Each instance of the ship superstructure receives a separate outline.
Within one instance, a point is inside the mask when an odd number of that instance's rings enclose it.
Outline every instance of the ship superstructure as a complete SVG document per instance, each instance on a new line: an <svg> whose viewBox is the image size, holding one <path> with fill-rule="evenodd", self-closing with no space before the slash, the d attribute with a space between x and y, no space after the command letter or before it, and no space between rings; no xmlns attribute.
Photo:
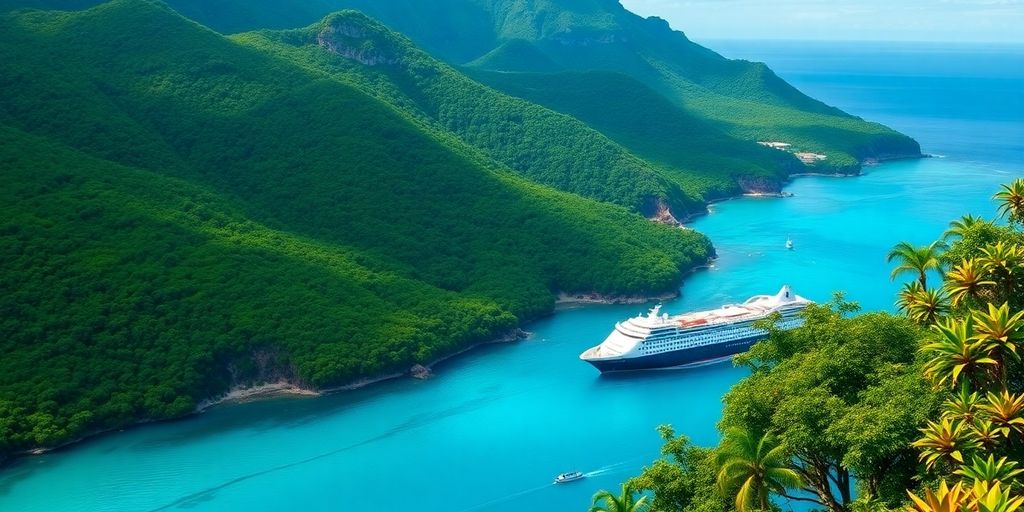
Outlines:
<svg viewBox="0 0 1024 512"><path fill-rule="evenodd" d="M728 304L712 310L693 312L672 316L661 313L661 304L652 308L646 316L642 315L617 323L614 329L602 343L583 352L579 357L603 372L650 369L682 366L720 359L748 350L752 344L766 337L768 332L752 327L754 322L777 312L782 316L775 326L781 329L790 329L802 325L804 319L797 314L812 302L793 293L789 285L784 285L776 295L757 295L740 304Z"/></svg>

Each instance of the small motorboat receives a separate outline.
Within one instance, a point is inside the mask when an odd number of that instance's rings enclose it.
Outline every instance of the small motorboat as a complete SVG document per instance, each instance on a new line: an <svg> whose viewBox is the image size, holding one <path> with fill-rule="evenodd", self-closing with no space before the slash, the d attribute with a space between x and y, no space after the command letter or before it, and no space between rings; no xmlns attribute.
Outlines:
<svg viewBox="0 0 1024 512"><path fill-rule="evenodd" d="M791 250L794 248L794 244L792 240L793 239L787 239L785 243L785 245L786 249Z"/></svg>
<svg viewBox="0 0 1024 512"><path fill-rule="evenodd" d="M583 479L585 476L582 472L576 471L568 472L557 475L554 480L554 483L558 484L570 482Z"/></svg>

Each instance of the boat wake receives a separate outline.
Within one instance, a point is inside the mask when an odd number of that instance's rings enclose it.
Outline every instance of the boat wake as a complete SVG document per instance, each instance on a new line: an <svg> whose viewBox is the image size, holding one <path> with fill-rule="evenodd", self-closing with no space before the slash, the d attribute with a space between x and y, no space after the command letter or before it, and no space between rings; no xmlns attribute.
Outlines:
<svg viewBox="0 0 1024 512"><path fill-rule="evenodd" d="M584 472L584 477L592 477L607 474L613 473L620 472L625 469L629 461L625 461L618 463L607 465L592 471Z"/></svg>
<svg viewBox="0 0 1024 512"><path fill-rule="evenodd" d="M533 493L549 488L558 484L551 482L546 484L518 491L477 504L462 510L462 512L470 512L485 509L499 503L505 502ZM634 468L635 464L642 459L639 458L606 465L594 470L583 472L584 476L588 478L597 476L624 472ZM574 484L563 484L569 486Z"/></svg>
<svg viewBox="0 0 1024 512"><path fill-rule="evenodd" d="M465 509L461 512L467 512L481 510L496 504L506 502L513 499L545 489L555 485L554 483L549 483L544 485L531 488L512 493L507 495L492 499Z"/></svg>

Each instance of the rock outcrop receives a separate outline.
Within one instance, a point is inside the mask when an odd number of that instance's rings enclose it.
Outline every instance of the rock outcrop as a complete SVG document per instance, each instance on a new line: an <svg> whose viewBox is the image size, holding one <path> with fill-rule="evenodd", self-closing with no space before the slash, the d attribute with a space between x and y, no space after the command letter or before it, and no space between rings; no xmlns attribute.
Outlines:
<svg viewBox="0 0 1024 512"><path fill-rule="evenodd" d="M387 41L378 41L366 27L345 18L329 19L317 35L317 45L333 53L368 66L393 65L400 61Z"/></svg>
<svg viewBox="0 0 1024 512"><path fill-rule="evenodd" d="M410 368L409 372L410 376L417 379L424 380L429 378L433 376L431 369L427 367L420 364L416 364Z"/></svg>

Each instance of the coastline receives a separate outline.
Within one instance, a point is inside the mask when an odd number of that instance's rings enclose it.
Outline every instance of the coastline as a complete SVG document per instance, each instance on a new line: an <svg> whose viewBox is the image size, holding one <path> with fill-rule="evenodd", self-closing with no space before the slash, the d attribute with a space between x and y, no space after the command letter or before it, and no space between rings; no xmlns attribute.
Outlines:
<svg viewBox="0 0 1024 512"><path fill-rule="evenodd" d="M285 380L252 386L236 386L220 397L203 400L192 413L197 414L219 405L243 403L253 401L281 397L316 397L363 388L378 383L407 376L412 378L425 379L433 375L432 369L435 365L463 354L481 346L500 343L509 343L528 338L530 333L520 328L515 328L495 338L471 344L452 353L434 359L425 364L415 364L407 371L389 373L374 377L367 377L342 385L318 389Z"/></svg>
<svg viewBox="0 0 1024 512"><path fill-rule="evenodd" d="M201 400L192 412L178 417L158 420L144 419L119 427L90 432L72 440L50 447L41 447L0 455L0 469L26 456L39 455L61 450L103 435L153 423L184 420L218 406L243 403L282 397L302 397L313 398L330 394L358 389L389 380L409 376L413 378L426 379L433 376L431 369L434 365L466 353L480 346L498 343L507 343L528 338L530 334L519 326L496 338L474 343L447 355L439 357L425 365L415 365L409 370L360 379L343 385L321 389L316 389L285 380L250 386L234 386L220 396ZM640 304L658 300L667 300L679 297L681 291L650 295L607 295L595 293L572 293L558 292L551 312L574 306ZM679 223L682 228L696 217L709 214L711 204L747 197L776 198L793 197L781 189L793 179L806 176L841 177L855 177L861 175L859 168L856 173L797 173L789 175L778 192L749 192L713 199L706 202L704 211L689 214ZM874 166L890 161L933 157L927 154L879 158L870 162L864 160L863 165ZM682 276L688 275L711 266L714 256L703 265L695 266ZM416 367L426 370L422 374ZM527 319L523 323L527 323L534 319Z"/></svg>
<svg viewBox="0 0 1024 512"><path fill-rule="evenodd" d="M252 386L235 386L222 396L203 400L197 405L193 413L201 413L210 408L220 404L229 403L240 403L281 396L302 396L313 397L322 395L318 391L301 387L287 381L281 381Z"/></svg>
<svg viewBox="0 0 1024 512"><path fill-rule="evenodd" d="M704 210L687 214L680 222L681 228L698 218L711 213L711 208L714 204L744 198L781 198L792 197L793 194L785 191L785 186L797 178L809 177L850 178L862 176L863 167L876 167L885 163L894 161L932 158L936 155L924 153L916 154L900 154L867 158L860 161L855 170L849 171L838 170L834 172L798 172L787 175L785 181L779 184L779 191L745 191L732 195L710 199L706 201Z"/></svg>
<svg viewBox="0 0 1024 512"><path fill-rule="evenodd" d="M673 292L667 292L662 294L646 295L639 294L633 295L608 295L596 293L583 293L571 294L560 291L555 301L556 308L562 306L596 304L611 305L634 304L641 304L653 301L673 299L679 297L680 293L678 290Z"/></svg>
<svg viewBox="0 0 1024 512"><path fill-rule="evenodd" d="M187 420L217 406L237 404L283 397L302 398L313 398L362 388L378 383L407 376L411 378L426 379L433 376L432 366L467 353L481 346L500 343L509 343L529 338L532 333L516 327L495 338L471 344L455 352L436 358L425 365L414 365L409 371L392 373L359 379L346 384L322 389L316 389L285 380L248 386L234 386L220 396L201 400L192 412L179 417L158 420L144 419L119 427L90 432L68 441L49 447L40 447L14 452L7 455L0 454L0 469L22 458L46 454L62 450L104 435L139 427L149 424ZM417 368L425 369L426 373L418 372Z"/></svg>

